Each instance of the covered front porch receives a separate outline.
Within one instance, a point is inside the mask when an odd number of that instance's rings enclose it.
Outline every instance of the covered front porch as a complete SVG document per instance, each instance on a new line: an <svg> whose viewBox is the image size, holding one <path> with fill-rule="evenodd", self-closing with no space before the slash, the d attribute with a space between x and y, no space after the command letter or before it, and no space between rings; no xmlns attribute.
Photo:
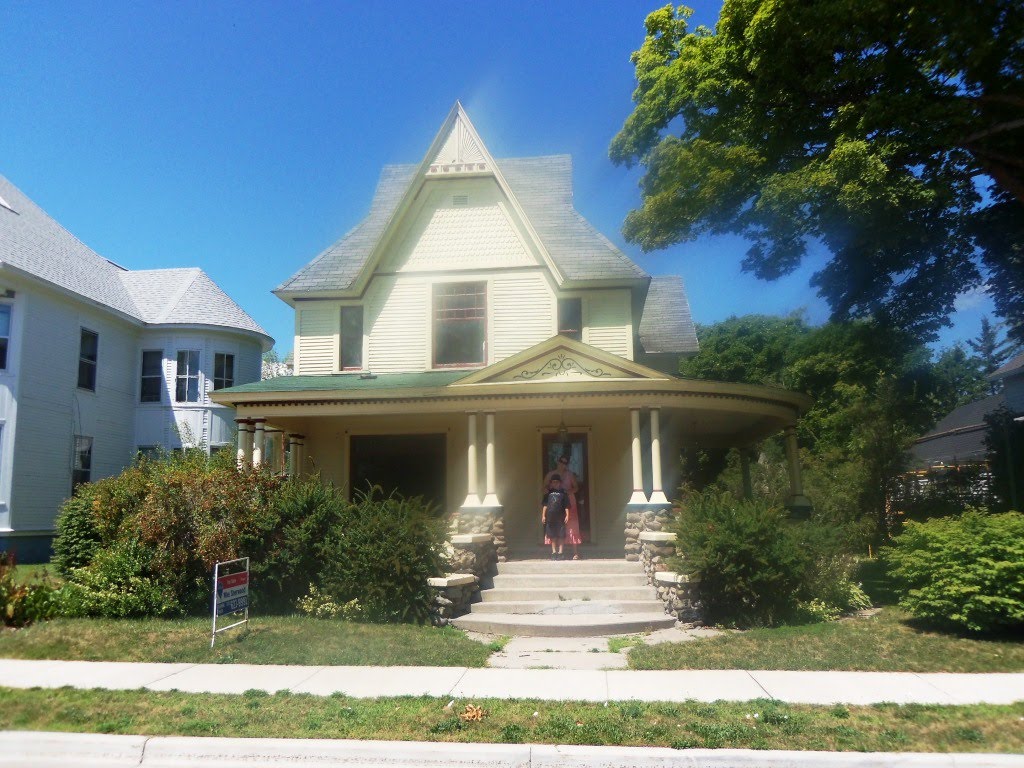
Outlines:
<svg viewBox="0 0 1024 768"><path fill-rule="evenodd" d="M491 538L499 560L539 555L542 541L539 512L543 480L559 456L566 455L579 481L578 504L584 556L639 558L639 533L662 528L680 480L680 451L687 446L707 448L748 447L773 434L785 431L791 473L791 503L804 505L794 425L808 401L801 395L773 388L678 379L602 353L572 341L522 359L512 359L480 371L432 371L415 374L347 374L274 379L214 393L215 398L237 408L240 463L269 463L293 474L318 473L323 480L353 492L375 485L407 495L423 495L450 517L457 532Z"/></svg>

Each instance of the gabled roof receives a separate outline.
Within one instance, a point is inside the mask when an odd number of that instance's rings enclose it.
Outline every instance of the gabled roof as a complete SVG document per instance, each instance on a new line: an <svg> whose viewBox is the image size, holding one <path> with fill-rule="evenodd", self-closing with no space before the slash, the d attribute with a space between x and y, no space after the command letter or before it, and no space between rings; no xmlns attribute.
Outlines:
<svg viewBox="0 0 1024 768"><path fill-rule="evenodd" d="M270 341L265 331L209 278L200 268L128 270L104 258L82 243L47 214L5 178L0 175L0 195L6 204L0 207L0 267L10 267L146 324L178 324L218 326L255 333Z"/></svg>
<svg viewBox="0 0 1024 768"><path fill-rule="evenodd" d="M645 301L639 328L639 339L644 351L649 354L669 353L677 354L698 352L699 346L682 278L678 276L654 276L651 281Z"/></svg>
<svg viewBox="0 0 1024 768"><path fill-rule="evenodd" d="M950 464L983 461L988 453L984 440L986 432L985 416L1006 405L1004 394L999 393L956 408L938 422L934 428L915 442L912 453L916 463L922 465Z"/></svg>
<svg viewBox="0 0 1024 768"><path fill-rule="evenodd" d="M445 178L448 172L444 164L455 147L465 141L468 162L454 165L474 174L493 174L501 187L506 185L512 204L521 207L527 225L536 235L542 252L550 257L553 268L569 281L610 280L640 280L648 275L594 228L573 206L571 157L564 155L523 158L494 159L490 157L460 105L456 103L422 162L417 165L388 165L383 169L368 215L359 224L276 289L275 293L282 294L348 291L354 287L366 268L374 251L393 225L404 201L410 199L420 184L434 178Z"/></svg>
<svg viewBox="0 0 1024 768"><path fill-rule="evenodd" d="M1005 378L1012 375L1017 375L1024 372L1024 351L1013 357L1003 365L987 377L991 380L997 380Z"/></svg>

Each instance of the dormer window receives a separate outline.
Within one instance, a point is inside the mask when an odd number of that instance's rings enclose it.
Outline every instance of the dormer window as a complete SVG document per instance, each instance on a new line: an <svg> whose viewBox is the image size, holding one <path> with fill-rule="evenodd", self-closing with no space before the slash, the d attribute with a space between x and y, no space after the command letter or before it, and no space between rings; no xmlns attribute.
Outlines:
<svg viewBox="0 0 1024 768"><path fill-rule="evenodd" d="M486 283L481 282L435 284L433 290L433 361L435 367L453 367L483 365L486 360Z"/></svg>

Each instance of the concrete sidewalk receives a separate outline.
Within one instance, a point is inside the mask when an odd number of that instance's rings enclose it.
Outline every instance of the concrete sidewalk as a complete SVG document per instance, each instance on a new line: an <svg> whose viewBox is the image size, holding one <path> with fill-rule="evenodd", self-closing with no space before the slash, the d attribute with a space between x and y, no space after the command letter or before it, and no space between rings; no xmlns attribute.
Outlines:
<svg viewBox="0 0 1024 768"><path fill-rule="evenodd" d="M724 750L578 746L326 740L250 739L123 736L28 732L0 732L0 766L47 768L118 768L122 767L163 768L198 766L273 768L298 765L349 768L416 766L422 768L722 768L883 768L896 765L917 768L1020 768L1024 763L1021 755L912 753L875 753Z"/></svg>
<svg viewBox="0 0 1024 768"><path fill-rule="evenodd" d="M562 670L437 667L335 667L228 664L174 664L0 659L0 685L16 688L73 686L77 688L175 690L184 692L240 694L249 689L329 695L335 692L358 698L411 695L459 698L523 698L547 700L615 701L628 700L653 701L740 701L769 698L784 702L830 705L835 704L909 703L949 705L982 703L1003 704L1024 700L1024 673L955 674L926 673L758 671L723 670L691 671Z"/></svg>

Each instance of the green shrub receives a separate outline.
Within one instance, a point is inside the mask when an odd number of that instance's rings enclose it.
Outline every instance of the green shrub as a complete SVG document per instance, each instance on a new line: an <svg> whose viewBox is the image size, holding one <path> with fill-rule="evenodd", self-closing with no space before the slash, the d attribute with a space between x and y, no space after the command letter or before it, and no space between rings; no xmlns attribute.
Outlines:
<svg viewBox="0 0 1024 768"><path fill-rule="evenodd" d="M362 617L363 611L357 598L343 604L338 604L328 595L318 589L314 584L310 584L307 594L296 601L296 608L302 613L318 619L337 619L356 620Z"/></svg>
<svg viewBox="0 0 1024 768"><path fill-rule="evenodd" d="M118 544L99 550L89 565L71 571L68 579L57 593L60 612L64 616L117 618L172 615L180 612L179 602L169 587L146 575L149 557L147 551L135 543Z"/></svg>
<svg viewBox="0 0 1024 768"><path fill-rule="evenodd" d="M101 543L101 539L96 520L97 510L100 502L97 497L97 484L86 484L79 487L71 498L64 502L56 522L56 536L54 540L52 561L60 574L66 578L73 569L85 566L92 560Z"/></svg>
<svg viewBox="0 0 1024 768"><path fill-rule="evenodd" d="M414 621L422 623L430 620L432 595L426 580L442 572L445 525L434 509L420 498L405 499L397 496L379 498L371 492L357 495L355 503L346 507L342 525L331 528L316 552L322 564L321 586L338 604L357 599L366 618L373 621Z"/></svg>
<svg viewBox="0 0 1024 768"><path fill-rule="evenodd" d="M671 564L685 573L696 574L700 580L700 592L708 621L745 626L768 625L782 622L793 614L799 589L809 568L809 557L792 534L784 510L761 501L738 500L726 493L690 493L684 504L676 526L678 548L682 558Z"/></svg>
<svg viewBox="0 0 1024 768"><path fill-rule="evenodd" d="M793 522L782 508L765 499L741 500L729 493L713 490L688 493L676 525L679 556L670 566L697 576L707 618L715 622L740 626L770 625L785 622L831 621L846 613L871 606L869 598L853 577L857 562L843 550L847 545L846 530L816 520Z"/></svg>
<svg viewBox="0 0 1024 768"><path fill-rule="evenodd" d="M959 516L907 523L905 530L881 553L894 580L901 605L916 617L936 626L959 631L984 632L1007 631L1024 627L1024 515L1017 512L989 514L979 510L970 510Z"/></svg>
<svg viewBox="0 0 1024 768"><path fill-rule="evenodd" d="M0 625L9 626L23 626L32 622L50 618L56 614L57 608L53 587L38 577L27 583L20 583L16 577L15 560L13 554L0 555Z"/></svg>

